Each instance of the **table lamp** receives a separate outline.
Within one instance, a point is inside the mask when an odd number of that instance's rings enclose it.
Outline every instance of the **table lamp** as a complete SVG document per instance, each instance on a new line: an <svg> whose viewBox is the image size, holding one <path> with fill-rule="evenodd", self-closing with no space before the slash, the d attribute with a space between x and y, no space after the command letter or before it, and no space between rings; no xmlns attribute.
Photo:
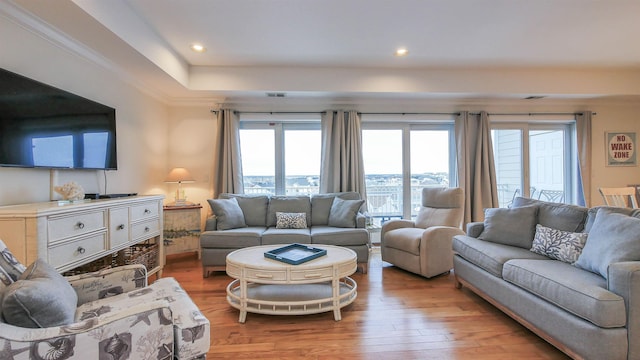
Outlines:
<svg viewBox="0 0 640 360"><path fill-rule="evenodd" d="M165 180L166 183L178 183L178 188L175 195L175 202L169 205L172 206L182 206L191 205L194 203L188 202L187 203L183 188L182 187L182 183L191 183L195 181L187 169L183 168L173 168L167 176Z"/></svg>

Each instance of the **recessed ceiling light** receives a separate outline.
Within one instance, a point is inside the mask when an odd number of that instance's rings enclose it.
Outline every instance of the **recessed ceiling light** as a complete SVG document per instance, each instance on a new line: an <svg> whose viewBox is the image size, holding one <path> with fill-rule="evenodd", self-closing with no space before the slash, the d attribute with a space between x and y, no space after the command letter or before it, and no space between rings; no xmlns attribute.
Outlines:
<svg viewBox="0 0 640 360"><path fill-rule="evenodd" d="M191 45L191 49L196 52L201 52L199 53L206 51L206 49L203 45L198 43L195 43Z"/></svg>
<svg viewBox="0 0 640 360"><path fill-rule="evenodd" d="M408 49L404 48L399 48L395 51L395 55L400 57L408 55Z"/></svg>

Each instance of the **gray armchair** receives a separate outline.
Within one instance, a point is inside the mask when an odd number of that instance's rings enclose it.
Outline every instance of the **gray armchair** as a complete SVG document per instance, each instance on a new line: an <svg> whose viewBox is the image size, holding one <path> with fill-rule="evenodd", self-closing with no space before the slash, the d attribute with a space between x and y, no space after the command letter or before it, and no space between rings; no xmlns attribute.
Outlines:
<svg viewBox="0 0 640 360"><path fill-rule="evenodd" d="M385 222L382 227L381 234L381 250L382 260L401 268L428 278L450 271L453 267L452 237L456 235L464 235L462 228L464 198L462 188L423 188L422 193L422 201L420 210L415 221L402 219Z"/></svg>

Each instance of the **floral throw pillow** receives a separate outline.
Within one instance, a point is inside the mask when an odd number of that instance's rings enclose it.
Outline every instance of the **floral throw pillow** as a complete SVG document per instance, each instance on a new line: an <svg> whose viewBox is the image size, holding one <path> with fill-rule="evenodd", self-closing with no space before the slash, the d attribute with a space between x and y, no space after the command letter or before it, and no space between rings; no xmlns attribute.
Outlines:
<svg viewBox="0 0 640 360"><path fill-rule="evenodd" d="M577 260L583 249L587 240L588 233L577 233L559 230L550 228L537 224L531 251L548 257L554 259L573 264Z"/></svg>
<svg viewBox="0 0 640 360"><path fill-rule="evenodd" d="M276 228L281 229L303 229L307 228L306 217L306 213L296 213L276 212Z"/></svg>

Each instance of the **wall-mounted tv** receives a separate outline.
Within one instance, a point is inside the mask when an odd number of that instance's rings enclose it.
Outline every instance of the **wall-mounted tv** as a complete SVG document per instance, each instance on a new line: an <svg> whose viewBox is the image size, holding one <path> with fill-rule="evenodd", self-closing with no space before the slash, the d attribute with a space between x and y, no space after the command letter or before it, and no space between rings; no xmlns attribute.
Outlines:
<svg viewBox="0 0 640 360"><path fill-rule="evenodd" d="M115 109L0 68L0 166L64 169L117 169L116 128Z"/></svg>

